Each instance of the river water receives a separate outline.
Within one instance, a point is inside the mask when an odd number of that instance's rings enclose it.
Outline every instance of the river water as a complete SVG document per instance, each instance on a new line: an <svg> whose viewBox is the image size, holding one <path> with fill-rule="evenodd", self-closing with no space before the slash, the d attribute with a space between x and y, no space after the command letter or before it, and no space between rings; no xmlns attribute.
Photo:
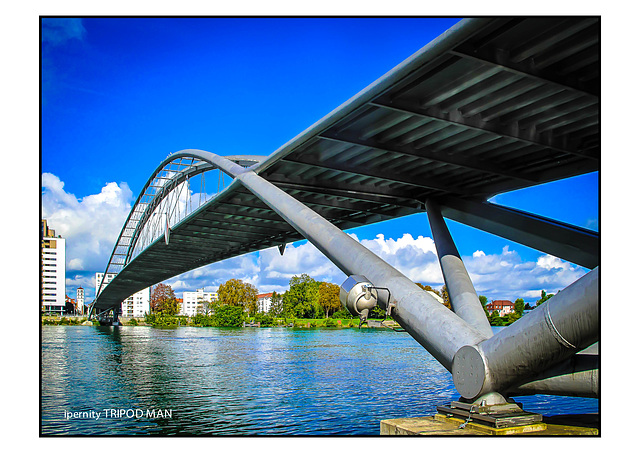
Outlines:
<svg viewBox="0 0 640 453"><path fill-rule="evenodd" d="M41 330L41 435L131 435L135 434L192 435L378 435L380 419L432 415L436 406L458 399L450 374L406 333L382 329L193 328L159 329L144 327L43 326ZM545 414L598 412L598 400L548 396L517 397L526 410Z"/></svg>

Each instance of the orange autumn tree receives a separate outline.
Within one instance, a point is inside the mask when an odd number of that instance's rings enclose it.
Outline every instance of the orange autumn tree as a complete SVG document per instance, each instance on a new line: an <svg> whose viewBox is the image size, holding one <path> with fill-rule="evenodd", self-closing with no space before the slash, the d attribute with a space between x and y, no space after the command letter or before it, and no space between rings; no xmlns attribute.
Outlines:
<svg viewBox="0 0 640 453"><path fill-rule="evenodd" d="M152 313L161 313L167 315L174 315L178 313L179 309L178 303L176 299L175 294L170 285L160 283L152 288L150 304Z"/></svg>

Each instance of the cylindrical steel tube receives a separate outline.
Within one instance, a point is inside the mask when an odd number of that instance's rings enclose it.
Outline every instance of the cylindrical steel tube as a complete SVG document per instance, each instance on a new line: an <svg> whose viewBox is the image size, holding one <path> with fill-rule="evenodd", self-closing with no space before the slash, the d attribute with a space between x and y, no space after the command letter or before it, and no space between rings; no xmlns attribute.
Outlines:
<svg viewBox="0 0 640 453"><path fill-rule="evenodd" d="M552 367L528 382L509 389L504 393L510 396L536 394L542 394L594 398L599 398L599 355L583 354L578 354L561 363Z"/></svg>
<svg viewBox="0 0 640 453"><path fill-rule="evenodd" d="M599 267L596 268L560 292L530 313L490 338L475 346L464 346L457 352L452 369L453 378L457 389L464 398L473 399L483 394L494 391L499 392L533 378L542 371L565 360L599 339L599 322L598 299Z"/></svg>
<svg viewBox="0 0 640 453"><path fill-rule="evenodd" d="M454 312L464 320L483 334L486 338L490 338L493 334L491 327L472 282L462 261L442 215L439 205L431 201L427 201L426 206L429 222L436 247L441 268Z"/></svg>

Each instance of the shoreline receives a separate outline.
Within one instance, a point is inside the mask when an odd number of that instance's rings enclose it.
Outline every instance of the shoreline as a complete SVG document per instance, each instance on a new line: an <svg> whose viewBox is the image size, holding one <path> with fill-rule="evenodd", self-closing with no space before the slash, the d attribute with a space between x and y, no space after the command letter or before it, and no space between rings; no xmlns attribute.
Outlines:
<svg viewBox="0 0 640 453"><path fill-rule="evenodd" d="M243 325L235 328L283 328L306 329L344 329L359 328L359 319L342 319L324 318L306 319L302 318L300 319L286 319L282 322L267 326L260 326L260 323L254 324L248 321ZM67 317L47 316L41 317L41 326L82 326L87 327L96 326L100 326L99 321L88 321L87 317L71 316ZM125 317L120 317L121 323L119 327L141 327L164 328L193 327L202 328L206 327L229 328L229 326L204 326L192 323L192 318L185 317L186 324L164 325L155 325L145 322L145 318ZM362 324L360 328L369 329L382 329L401 330L401 326L391 319L383 320L372 319ZM328 319L332 320L331 325L326 325Z"/></svg>

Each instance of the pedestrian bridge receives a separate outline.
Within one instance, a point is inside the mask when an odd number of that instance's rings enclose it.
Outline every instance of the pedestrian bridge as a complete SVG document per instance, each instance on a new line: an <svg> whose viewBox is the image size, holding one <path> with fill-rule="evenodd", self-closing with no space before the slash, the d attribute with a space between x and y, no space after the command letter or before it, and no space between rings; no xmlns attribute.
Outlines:
<svg viewBox="0 0 640 453"><path fill-rule="evenodd" d="M346 274L341 297L351 312L364 319L375 304L383 308L452 373L457 390L471 402L485 395L539 393L598 396L598 356L584 349L599 341L598 285L599 233L486 201L497 194L600 170L600 22L597 17L465 19L268 156L224 156L226 151L182 150L170 155L153 170L124 224L105 272L118 274L99 292L91 309L93 316L104 316L118 309L121 301L137 291L193 269L239 255L276 246L283 252L287 243L307 238ZM493 335L443 217L492 233L593 270L521 320ZM427 211L445 281L451 295L452 313L407 278L345 234L342 230Z"/></svg>

